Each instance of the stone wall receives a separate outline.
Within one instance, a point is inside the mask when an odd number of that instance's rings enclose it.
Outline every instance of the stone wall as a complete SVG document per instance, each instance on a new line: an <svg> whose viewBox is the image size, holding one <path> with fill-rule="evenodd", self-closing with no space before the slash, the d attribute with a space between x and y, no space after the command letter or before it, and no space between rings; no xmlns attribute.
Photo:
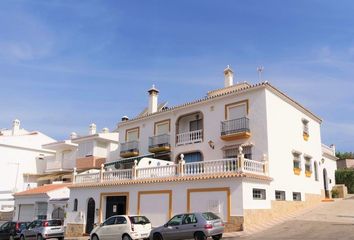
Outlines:
<svg viewBox="0 0 354 240"><path fill-rule="evenodd" d="M8 221L12 220L13 216L13 213L15 212L11 211L9 212L0 212L0 221Z"/></svg>
<svg viewBox="0 0 354 240"><path fill-rule="evenodd" d="M339 198L345 198L347 196L348 192L347 187L343 184L339 184L335 185L332 189L333 190L337 190L339 194L338 197Z"/></svg>
<svg viewBox="0 0 354 240"><path fill-rule="evenodd" d="M311 194L305 194L305 201L272 201L271 206L272 204L272 209L244 209L244 229L249 229L257 225L261 225L266 223L272 220L294 213L298 212L300 210L314 206L320 203L323 198L323 195Z"/></svg>
<svg viewBox="0 0 354 240"><path fill-rule="evenodd" d="M83 224L68 223L66 227L65 237L78 237L83 236L83 235L85 231L85 225Z"/></svg>
<svg viewBox="0 0 354 240"><path fill-rule="evenodd" d="M242 231L243 229L244 217L242 216L231 216L229 222L225 223L225 232L231 232Z"/></svg>

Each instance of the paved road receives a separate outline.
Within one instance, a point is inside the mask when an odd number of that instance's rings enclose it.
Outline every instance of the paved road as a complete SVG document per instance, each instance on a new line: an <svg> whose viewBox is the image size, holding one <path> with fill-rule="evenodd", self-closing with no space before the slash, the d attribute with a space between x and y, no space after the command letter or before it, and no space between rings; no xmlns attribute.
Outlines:
<svg viewBox="0 0 354 240"><path fill-rule="evenodd" d="M327 203L321 203L321 205L302 215L289 220L281 224L264 231L248 236L241 236L233 239L254 240L329 240L334 240L338 239L343 240L354 240L354 196L353 198Z"/></svg>

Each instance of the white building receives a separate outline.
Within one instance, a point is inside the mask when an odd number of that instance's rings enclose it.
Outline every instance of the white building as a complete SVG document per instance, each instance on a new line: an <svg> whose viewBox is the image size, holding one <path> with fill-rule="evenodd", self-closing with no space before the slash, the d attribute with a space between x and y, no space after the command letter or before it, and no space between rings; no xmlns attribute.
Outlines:
<svg viewBox="0 0 354 240"><path fill-rule="evenodd" d="M162 224L175 214L192 211L212 211L220 215L226 223L227 231L240 230L299 209L316 204L327 195L334 184L334 173L336 166L334 148L322 147L320 130L322 120L310 111L267 82L252 85L245 82L233 84L233 71L228 67L224 70L225 84L223 88L208 92L206 97L174 107L167 107L163 104L158 104L158 90L153 86L149 91L148 107L136 117L131 119L123 117L116 130L119 134L120 150L120 160L106 164L100 172L76 175L74 183L70 188L69 212L66 221L69 236L77 235L91 230L94 222L100 222L114 214L143 214L150 218L154 226ZM146 156L170 161L169 165L141 167L138 162Z"/></svg>
<svg viewBox="0 0 354 240"><path fill-rule="evenodd" d="M75 133L71 133L70 139L61 141L47 143L42 146L45 149L54 153L44 157L43 171L41 175L37 178L38 188L32 189L15 194L15 204L16 208L14 220L27 221L31 221L35 219L39 216L43 219L50 219L54 216L62 216L65 212L70 190L67 187L72 181L74 171L83 172L94 172L101 168L101 165L118 158L118 133L110 132L106 127L100 133L96 132L96 124L90 124L88 135L79 136ZM40 214L36 213L39 205L43 212L45 208L46 214Z"/></svg>
<svg viewBox="0 0 354 240"><path fill-rule="evenodd" d="M16 209L13 221L14 220L25 221L32 221L35 219L60 219L64 220L65 212L70 191L67 186L69 184L50 184L31 189L21 192L15 194L15 199Z"/></svg>
<svg viewBox="0 0 354 240"><path fill-rule="evenodd" d="M14 206L14 202L12 194L37 186L37 179L45 171L45 164L44 157L54 155L53 151L42 148L42 145L51 142L55 141L54 139L49 137L38 131L28 131L20 127L20 121L16 119L13 123L12 129L4 129L0 130L0 156L2 164L2 168L0 170L0 211L13 210Z"/></svg>
<svg viewBox="0 0 354 240"><path fill-rule="evenodd" d="M100 169L102 164L118 159L118 133L114 132L109 132L108 128L104 128L101 132L96 132L96 125L92 123L89 127L88 135L79 136L74 132L70 134L70 139L61 141L54 142L43 145L43 148L53 151L55 151L55 155L46 157L45 160L46 164L45 173L39 180L41 184L47 184L54 181L71 182L72 180L72 174L75 169L80 172L91 169Z"/></svg>

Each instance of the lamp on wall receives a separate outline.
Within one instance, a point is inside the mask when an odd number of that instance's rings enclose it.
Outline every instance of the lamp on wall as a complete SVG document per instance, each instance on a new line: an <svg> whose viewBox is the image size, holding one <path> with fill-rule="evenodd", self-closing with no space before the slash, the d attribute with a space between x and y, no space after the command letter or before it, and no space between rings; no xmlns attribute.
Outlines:
<svg viewBox="0 0 354 240"><path fill-rule="evenodd" d="M322 164L326 161L325 160L323 157L321 160Z"/></svg>
<svg viewBox="0 0 354 240"><path fill-rule="evenodd" d="M209 140L208 143L210 148L214 149L215 147L215 145L213 141L211 140Z"/></svg>

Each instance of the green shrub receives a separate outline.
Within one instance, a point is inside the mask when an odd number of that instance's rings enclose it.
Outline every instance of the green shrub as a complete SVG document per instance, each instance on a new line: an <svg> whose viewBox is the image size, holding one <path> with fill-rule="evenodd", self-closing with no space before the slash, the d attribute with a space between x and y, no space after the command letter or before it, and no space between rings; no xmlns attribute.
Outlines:
<svg viewBox="0 0 354 240"><path fill-rule="evenodd" d="M336 182L336 184L344 184L348 189L348 193L354 193L354 169L340 169L342 170L337 170L335 174Z"/></svg>
<svg viewBox="0 0 354 240"><path fill-rule="evenodd" d="M339 196L339 191L336 189L332 189L331 194L332 194L332 198L338 198Z"/></svg>

